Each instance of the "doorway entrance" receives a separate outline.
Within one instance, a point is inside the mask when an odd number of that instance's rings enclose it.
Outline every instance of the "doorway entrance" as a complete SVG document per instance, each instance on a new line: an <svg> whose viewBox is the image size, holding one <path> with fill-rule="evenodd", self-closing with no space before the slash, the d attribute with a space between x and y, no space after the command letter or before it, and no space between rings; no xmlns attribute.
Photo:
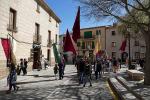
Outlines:
<svg viewBox="0 0 150 100"><path fill-rule="evenodd" d="M47 52L47 59L50 65L51 65L51 58L49 57L51 57L50 53L50 49L48 49Z"/></svg>

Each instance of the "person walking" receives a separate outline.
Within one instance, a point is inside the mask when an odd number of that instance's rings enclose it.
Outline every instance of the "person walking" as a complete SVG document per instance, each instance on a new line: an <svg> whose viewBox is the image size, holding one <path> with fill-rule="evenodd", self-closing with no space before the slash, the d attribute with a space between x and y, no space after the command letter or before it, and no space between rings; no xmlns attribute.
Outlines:
<svg viewBox="0 0 150 100"><path fill-rule="evenodd" d="M63 79L63 65L61 61L58 65L59 67L59 80Z"/></svg>
<svg viewBox="0 0 150 100"><path fill-rule="evenodd" d="M113 70L115 74L118 70L118 64L116 58L113 58Z"/></svg>
<svg viewBox="0 0 150 100"><path fill-rule="evenodd" d="M27 74L28 61L25 59L24 60L24 73Z"/></svg>
<svg viewBox="0 0 150 100"><path fill-rule="evenodd" d="M97 81L99 75L99 79L101 77L102 65L100 61L98 60L95 66L96 66L95 71L95 75Z"/></svg>
<svg viewBox="0 0 150 100"><path fill-rule="evenodd" d="M113 69L112 68L112 63L110 58L108 61L109 66L108 70L109 74Z"/></svg>
<svg viewBox="0 0 150 100"><path fill-rule="evenodd" d="M56 63L53 70L54 70L55 77L55 80L57 80L58 67Z"/></svg>
<svg viewBox="0 0 150 100"><path fill-rule="evenodd" d="M62 58L63 69L63 73L62 74L64 75L65 68L66 64L65 65L65 60L66 59Z"/></svg>
<svg viewBox="0 0 150 100"><path fill-rule="evenodd" d="M84 72L83 81L83 86L84 88L88 80L90 82L90 86L92 86L92 84L90 76L91 73L90 68L90 64L87 62L84 68Z"/></svg>
<svg viewBox="0 0 150 100"><path fill-rule="evenodd" d="M19 76L22 70L23 74L24 76L25 74L25 68L23 59L21 57L20 61L20 65Z"/></svg>
<svg viewBox="0 0 150 100"><path fill-rule="evenodd" d="M144 63L145 63L144 59L139 58L141 59L139 59L139 64L142 69L144 69Z"/></svg>
<svg viewBox="0 0 150 100"><path fill-rule="evenodd" d="M120 69L121 69L121 60L122 59L118 58L118 61Z"/></svg>
<svg viewBox="0 0 150 100"><path fill-rule="evenodd" d="M45 71L49 66L47 59L44 59L44 65Z"/></svg>
<svg viewBox="0 0 150 100"><path fill-rule="evenodd" d="M16 71L18 76L19 74L20 76L20 67L18 63Z"/></svg>
<svg viewBox="0 0 150 100"><path fill-rule="evenodd" d="M39 60L37 60L38 69L37 69L39 72L42 68L41 61Z"/></svg>
<svg viewBox="0 0 150 100"><path fill-rule="evenodd" d="M83 58L81 58L79 64L78 68L79 80L79 84L82 84L83 82L83 76L84 72L85 62Z"/></svg>
<svg viewBox="0 0 150 100"><path fill-rule="evenodd" d="M12 87L14 88L14 91L18 91L19 88L16 84L17 79L17 75L16 71L15 64L11 63L10 70L10 72L7 78L7 85L9 85L9 91L8 89L7 93L11 93Z"/></svg>

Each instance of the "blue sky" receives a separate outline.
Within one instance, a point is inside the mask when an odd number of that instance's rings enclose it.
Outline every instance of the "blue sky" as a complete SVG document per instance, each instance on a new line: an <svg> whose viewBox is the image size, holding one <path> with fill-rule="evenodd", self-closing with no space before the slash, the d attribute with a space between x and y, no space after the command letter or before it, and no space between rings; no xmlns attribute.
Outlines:
<svg viewBox="0 0 150 100"><path fill-rule="evenodd" d="M69 31L72 31L72 29L75 19L77 11L79 4L80 3L78 3L74 0L46 0L46 1L50 7L61 20L62 21L60 25L60 34L66 33L66 30L68 27ZM83 16L81 15L83 15L81 12L80 26L81 28L85 28L99 26L108 25L112 24L112 22L104 20L97 22L94 20L89 20Z"/></svg>

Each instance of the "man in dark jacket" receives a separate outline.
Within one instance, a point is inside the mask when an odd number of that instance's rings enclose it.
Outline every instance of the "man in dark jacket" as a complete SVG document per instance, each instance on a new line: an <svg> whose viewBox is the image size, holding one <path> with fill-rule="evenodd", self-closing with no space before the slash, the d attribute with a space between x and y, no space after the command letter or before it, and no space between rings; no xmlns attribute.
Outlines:
<svg viewBox="0 0 150 100"><path fill-rule="evenodd" d="M83 87L85 87L87 81L91 82L90 83L90 86L92 86L90 75L91 73L91 67L90 69L91 65L88 63L90 62L86 62L84 69L84 73L83 84L84 82Z"/></svg>
<svg viewBox="0 0 150 100"><path fill-rule="evenodd" d="M100 60L99 62L98 60L96 64L95 67L96 65L95 72L96 79L98 79L98 76L101 77L101 73L102 67Z"/></svg>
<svg viewBox="0 0 150 100"><path fill-rule="evenodd" d="M58 65L59 67L59 80L63 79L63 65L61 61Z"/></svg>
<svg viewBox="0 0 150 100"><path fill-rule="evenodd" d="M83 83L83 78L84 70L85 62L83 58L82 58L79 63L78 69L79 77L79 84Z"/></svg>

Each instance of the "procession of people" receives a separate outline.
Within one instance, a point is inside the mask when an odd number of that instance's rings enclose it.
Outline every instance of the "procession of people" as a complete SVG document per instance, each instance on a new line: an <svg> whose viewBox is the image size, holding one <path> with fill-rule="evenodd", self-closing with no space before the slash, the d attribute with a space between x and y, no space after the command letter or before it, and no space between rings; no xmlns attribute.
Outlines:
<svg viewBox="0 0 150 100"><path fill-rule="evenodd" d="M83 87L85 87L85 85L87 82L87 80L90 84L91 87L92 85L92 81L91 83L92 78L92 74L94 75L96 80L102 77L102 76L105 72L110 73L110 72L117 73L120 67L119 68L120 63L119 62L115 57L111 59L99 58L98 57L95 61L91 62L90 61L87 57L80 57L82 58L77 58L75 65L77 70L78 80L79 80L79 84L83 84Z"/></svg>

